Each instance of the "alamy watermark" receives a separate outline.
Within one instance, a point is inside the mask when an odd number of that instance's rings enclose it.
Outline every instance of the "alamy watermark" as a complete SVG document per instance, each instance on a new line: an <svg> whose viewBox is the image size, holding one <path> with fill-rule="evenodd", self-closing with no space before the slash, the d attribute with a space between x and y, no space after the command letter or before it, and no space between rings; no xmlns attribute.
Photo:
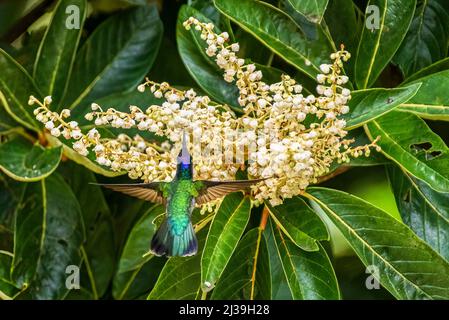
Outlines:
<svg viewBox="0 0 449 320"><path fill-rule="evenodd" d="M70 5L68 6L67 6L65 11L68 16L65 23L67 29L72 30L74 29L79 30L81 26L80 8L78 6L74 5Z"/></svg>
<svg viewBox="0 0 449 320"><path fill-rule="evenodd" d="M378 267L374 265L368 265L366 268L365 273L370 275L366 278L365 283L365 285L368 290L371 290L376 289L376 290L380 289L380 284L378 279L380 279L380 272Z"/></svg>
<svg viewBox="0 0 449 320"><path fill-rule="evenodd" d="M380 10L378 6L374 5L370 5L366 7L365 15L366 19L365 20L365 27L370 30L372 31L380 29Z"/></svg>
<svg viewBox="0 0 449 320"><path fill-rule="evenodd" d="M80 288L80 271L79 266L75 265L68 265L66 268L65 272L67 275L65 283L66 288L70 290L79 290Z"/></svg>

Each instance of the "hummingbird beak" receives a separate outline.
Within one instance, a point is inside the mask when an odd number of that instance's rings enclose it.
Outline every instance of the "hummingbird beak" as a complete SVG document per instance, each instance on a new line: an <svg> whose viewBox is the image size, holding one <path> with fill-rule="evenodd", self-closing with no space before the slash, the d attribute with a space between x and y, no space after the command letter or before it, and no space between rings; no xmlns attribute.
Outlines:
<svg viewBox="0 0 449 320"><path fill-rule="evenodd" d="M191 157L188 151L187 144L187 136L184 130L183 134L182 147L180 152L178 156L178 163L187 164L191 164Z"/></svg>

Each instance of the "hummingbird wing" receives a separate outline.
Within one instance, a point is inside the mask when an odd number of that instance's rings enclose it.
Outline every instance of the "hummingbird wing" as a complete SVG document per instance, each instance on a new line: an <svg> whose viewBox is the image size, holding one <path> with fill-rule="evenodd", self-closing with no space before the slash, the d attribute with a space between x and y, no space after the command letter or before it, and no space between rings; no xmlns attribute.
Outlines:
<svg viewBox="0 0 449 320"><path fill-rule="evenodd" d="M93 184L102 186L125 194L131 196L144 200L160 204L166 204L166 199L163 194L162 190L162 186L166 182L153 182L151 183L147 183L125 184L103 184L91 183Z"/></svg>
<svg viewBox="0 0 449 320"><path fill-rule="evenodd" d="M230 193L243 190L265 179L255 179L251 180L243 180L221 181L208 181L202 180L197 182L202 183L204 187L200 190L198 195L195 199L196 204L202 205L203 204L225 196Z"/></svg>

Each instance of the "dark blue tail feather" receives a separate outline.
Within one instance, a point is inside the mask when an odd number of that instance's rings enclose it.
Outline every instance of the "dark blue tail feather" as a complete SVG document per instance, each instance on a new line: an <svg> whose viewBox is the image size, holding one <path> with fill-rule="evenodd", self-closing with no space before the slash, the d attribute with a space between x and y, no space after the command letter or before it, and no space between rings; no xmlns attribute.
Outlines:
<svg viewBox="0 0 449 320"><path fill-rule="evenodd" d="M196 254L198 249L198 244L196 236L193 227L190 222L182 234L179 235L173 234L167 219L165 219L153 237L151 243L151 251L154 255L161 256L191 256Z"/></svg>

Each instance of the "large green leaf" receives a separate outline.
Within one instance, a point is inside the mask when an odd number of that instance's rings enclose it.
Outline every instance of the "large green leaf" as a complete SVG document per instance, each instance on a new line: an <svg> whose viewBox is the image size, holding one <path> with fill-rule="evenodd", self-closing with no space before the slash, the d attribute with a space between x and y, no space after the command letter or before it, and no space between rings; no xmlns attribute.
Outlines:
<svg viewBox="0 0 449 320"><path fill-rule="evenodd" d="M162 36L162 25L155 6L140 6L118 14L114 15L99 26L78 52L70 80L70 85L63 103L71 109L81 105L85 105L112 92L120 92L135 88L149 70L156 57Z"/></svg>
<svg viewBox="0 0 449 320"><path fill-rule="evenodd" d="M425 0L419 4L409 30L396 54L393 61L397 63L405 77L407 77L441 59L445 58L447 54L449 35L449 8L447 0Z"/></svg>
<svg viewBox="0 0 449 320"><path fill-rule="evenodd" d="M359 89L365 89L371 86L379 76L382 71L389 62L399 47L407 31L412 20L416 4L416 0L399 0L395 1L381 0L370 0L368 5L377 7L380 11L379 28L370 29L366 27L363 29L358 49L355 66L355 81ZM372 12L366 15L365 21L371 22L375 16Z"/></svg>
<svg viewBox="0 0 449 320"><path fill-rule="evenodd" d="M59 175L54 174L49 177L38 182L28 184L23 200L16 215L15 230L15 244L12 271L12 278L19 287L28 284L29 288L26 293L33 299L56 299L61 298L67 293L66 282L67 275L66 268L71 265L79 266L81 260L79 252L83 239L83 224L79 204L70 188Z"/></svg>
<svg viewBox="0 0 449 320"><path fill-rule="evenodd" d="M323 17L325 11L328 4L328 0L287 0L297 11L303 15L310 21L314 23L320 23Z"/></svg>
<svg viewBox="0 0 449 320"><path fill-rule="evenodd" d="M222 202L211 224L203 253L201 263L201 276L202 290L206 292L212 290L223 272L231 257L244 231L249 219L251 208L250 199L240 192L228 195Z"/></svg>
<svg viewBox="0 0 449 320"><path fill-rule="evenodd" d="M268 204L268 208L272 218L276 224L294 244L306 251L319 251L319 246L316 240L329 240L329 235L326 227L319 217L316 214L301 198L295 197L290 199L286 199L282 204L274 207Z"/></svg>
<svg viewBox="0 0 449 320"><path fill-rule="evenodd" d="M149 260L161 260L149 255L143 258L143 255L149 251L150 242L152 237L156 230L156 226L153 222L155 218L165 212L165 207L158 205L156 205L149 208L134 226L129 235L121 255L117 271L114 277L113 288L113 294L115 298L120 299L125 298L129 289L141 270Z"/></svg>
<svg viewBox="0 0 449 320"><path fill-rule="evenodd" d="M196 256L186 257L171 257L167 262L162 270L156 283L153 289L147 297L148 300L162 300L167 299L180 300L184 299L191 300L200 298L201 294L201 252L204 247L206 235L205 229L197 234L199 247L199 251ZM164 259L162 258L154 258L157 259Z"/></svg>
<svg viewBox="0 0 449 320"><path fill-rule="evenodd" d="M362 90L352 92L352 97L349 102L350 112L342 117L342 118L346 120L346 129L351 130L377 118L391 111L401 104L406 102L416 94L420 86L420 83L401 88L385 89L381 88Z"/></svg>
<svg viewBox="0 0 449 320"><path fill-rule="evenodd" d="M405 225L378 208L359 198L340 191L323 188L308 188L308 197L315 201L321 206L332 221L339 229L365 265L377 267L379 272L375 275L383 286L387 289L398 299L447 299L449 295L449 264L438 254L424 242L420 239Z"/></svg>
<svg viewBox="0 0 449 320"><path fill-rule="evenodd" d="M393 111L388 114L367 124L369 135L373 138L380 135L378 144L382 149L382 153L388 158L392 160L409 173L415 177L424 181L435 190L442 192L449 192L449 149L438 135L432 132L425 122L414 114L395 111Z"/></svg>
<svg viewBox="0 0 449 320"><path fill-rule="evenodd" d="M422 182L411 177L395 166L387 166L388 175L402 219L415 233L448 261L449 261L449 246L447 245L449 240L449 193L440 193L435 191Z"/></svg>
<svg viewBox="0 0 449 320"><path fill-rule="evenodd" d="M14 216L19 204L23 201L23 197L26 186L26 184L17 181L9 178L7 176L0 173L0 190L2 190L0 193L0 234L2 233L13 234L14 226ZM12 250L12 246L10 247L4 243L0 240L0 249Z"/></svg>
<svg viewBox="0 0 449 320"><path fill-rule="evenodd" d="M255 228L246 233L238 244L235 254L233 255L216 286L212 294L211 299L230 299L234 300L249 299L254 300L271 299L271 276L269 259L266 241L262 234L263 230Z"/></svg>
<svg viewBox="0 0 449 320"><path fill-rule="evenodd" d="M0 48L0 101L3 105L8 113L18 122L28 128L37 131L39 127L39 125L33 113L33 108L28 105L29 96L33 94L36 98L40 98L41 96L32 79L22 66L21 66L10 56Z"/></svg>
<svg viewBox="0 0 449 320"><path fill-rule="evenodd" d="M58 166L62 153L62 147L50 148L45 148L37 143L33 145L27 141L19 137L2 144L0 144L0 170L15 180L28 182L40 180L50 175Z"/></svg>
<svg viewBox="0 0 449 320"><path fill-rule="evenodd" d="M271 289L272 291L271 296L273 300L291 300L292 298L291 292L286 278L283 269L281 260L277 252L277 248L274 236L271 219L268 219L266 227L263 234L266 240L269 258L270 262L271 284Z"/></svg>
<svg viewBox="0 0 449 320"><path fill-rule="evenodd" d="M294 300L303 300L340 299L340 294L335 274L329 259L323 247L319 244L319 251L311 252L304 251L299 248L288 238L283 234L281 230L272 223L272 231L274 235L277 250L287 282Z"/></svg>
<svg viewBox="0 0 449 320"><path fill-rule="evenodd" d="M40 44L35 63L33 73L33 78L43 94L51 96L56 106L63 96L67 87L78 44L81 34L87 10L86 9L87 5L86 0L60 0L54 10L51 21ZM69 28L67 25L68 15L66 11L69 6L76 6L79 14L79 28Z"/></svg>
<svg viewBox="0 0 449 320"><path fill-rule="evenodd" d="M416 80L439 72L444 71L449 69L449 57L438 61L429 66L424 68L405 79L405 80L402 84L410 83L411 82Z"/></svg>
<svg viewBox="0 0 449 320"><path fill-rule="evenodd" d="M90 292L91 298L96 299L104 295L110 284L115 269L117 250L114 241L114 234L112 225L112 221L108 204L99 186L90 183L97 182L93 173L71 161L61 163L58 169L70 186L80 205L82 215L86 234L86 240L83 244L83 263L81 271L81 286L88 292Z"/></svg>
<svg viewBox="0 0 449 320"><path fill-rule="evenodd" d="M398 110L411 112L423 118L434 120L444 120L449 121L449 96L447 93L447 89L449 85L449 70L444 71L429 75L416 81L422 83L422 84L416 95L408 101L400 106Z"/></svg>
<svg viewBox="0 0 449 320"><path fill-rule="evenodd" d="M216 7L227 16L245 30L253 35L278 55L305 73L315 80L316 74L320 72L319 67L322 63L328 62L330 53L332 50L327 42L308 40L305 34L294 21L281 11L270 4L254 0L215 0Z"/></svg>

